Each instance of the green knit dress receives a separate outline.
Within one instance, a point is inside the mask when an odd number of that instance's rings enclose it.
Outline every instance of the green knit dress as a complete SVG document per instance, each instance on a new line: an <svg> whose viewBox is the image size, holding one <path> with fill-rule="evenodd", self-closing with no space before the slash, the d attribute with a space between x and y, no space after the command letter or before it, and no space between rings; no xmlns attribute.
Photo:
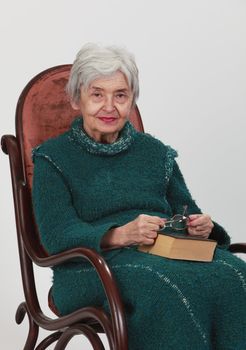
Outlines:
<svg viewBox="0 0 246 350"><path fill-rule="evenodd" d="M129 122L126 123L116 142L109 144L97 143L84 132L82 118L76 118L69 131L55 139L51 139L34 149L33 154L34 166L33 195L34 211L42 242L47 251L52 254L75 247L82 246L93 248L103 255L110 267L118 283L125 307L129 334L129 350L246 350L246 264L226 250L230 240L223 228L216 223L210 237L217 240L219 244L212 263L207 263L172 260L140 252L134 246L102 252L100 246L101 237L111 228L124 225L141 214L156 215L165 218L182 212L184 204L188 206L188 214L202 213L191 196L175 159L177 155L175 151L150 135L137 132ZM93 267L82 259L54 267L53 272L53 297L58 310L63 315L90 304L108 307L103 289Z"/></svg>

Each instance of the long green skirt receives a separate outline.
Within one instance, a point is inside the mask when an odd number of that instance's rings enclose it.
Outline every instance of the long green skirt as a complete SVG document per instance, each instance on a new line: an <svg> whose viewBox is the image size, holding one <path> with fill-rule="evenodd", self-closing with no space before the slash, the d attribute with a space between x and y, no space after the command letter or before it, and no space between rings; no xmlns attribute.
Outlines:
<svg viewBox="0 0 246 350"><path fill-rule="evenodd" d="M129 336L129 350L246 350L246 263L229 252L220 249L216 250L213 262L207 263L172 260L140 252L133 249L124 248L116 255L112 257L107 261L117 281L125 307ZM64 265L54 269L53 297L58 310L64 315L84 306L93 305L108 307L104 292L99 279L94 270L88 263L81 262Z"/></svg>

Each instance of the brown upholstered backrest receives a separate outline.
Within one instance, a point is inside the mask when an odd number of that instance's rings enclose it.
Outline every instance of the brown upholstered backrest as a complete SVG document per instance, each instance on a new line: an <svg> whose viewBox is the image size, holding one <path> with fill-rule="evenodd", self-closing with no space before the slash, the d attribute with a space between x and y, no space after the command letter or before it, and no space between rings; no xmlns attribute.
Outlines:
<svg viewBox="0 0 246 350"><path fill-rule="evenodd" d="M73 119L80 113L72 109L65 91L65 87L70 73L71 65L61 65L44 71L32 79L23 91L18 102L16 116L16 133L20 143L23 158L24 168L29 186L31 188L33 170L33 166L31 156L31 152L34 147L48 139L56 136L68 130ZM138 131L143 131L143 126L140 114L136 106L129 118Z"/></svg>

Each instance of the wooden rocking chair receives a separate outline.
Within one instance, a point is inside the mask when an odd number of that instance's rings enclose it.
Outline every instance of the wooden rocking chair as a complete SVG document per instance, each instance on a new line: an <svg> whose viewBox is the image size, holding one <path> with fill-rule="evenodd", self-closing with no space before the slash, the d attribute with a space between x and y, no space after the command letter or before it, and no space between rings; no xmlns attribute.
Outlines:
<svg viewBox="0 0 246 350"><path fill-rule="evenodd" d="M50 257L40 243L39 236L36 228L32 210L31 193L33 166L31 159L31 149L49 138L56 136L68 129L77 112L71 108L65 93L65 87L72 65L61 65L44 71L32 79L23 90L18 102L16 112L16 136L8 135L3 136L1 142L3 151L9 155L12 182L17 233L21 270L25 301L20 304L16 313L16 321L19 325L27 314L29 321L29 331L24 350L43 350L56 341L55 350L64 349L74 335L81 334L86 336L95 350L101 350L105 348L97 333L102 332L106 334L111 350L128 350L127 331L123 305L120 294L111 271L104 260L96 251L82 247L72 249ZM53 319L46 316L41 309L36 289L33 265L36 264L43 267L51 267L76 257L82 257L88 260L95 268L101 280L110 308L110 316L101 308L90 305L65 316L59 316L56 310L49 292L49 305L56 315ZM143 126L137 106L131 116L131 121L137 130L143 131ZM53 332L47 337L40 344L36 345L40 327ZM246 252L246 244L234 244L229 247L232 252Z"/></svg>

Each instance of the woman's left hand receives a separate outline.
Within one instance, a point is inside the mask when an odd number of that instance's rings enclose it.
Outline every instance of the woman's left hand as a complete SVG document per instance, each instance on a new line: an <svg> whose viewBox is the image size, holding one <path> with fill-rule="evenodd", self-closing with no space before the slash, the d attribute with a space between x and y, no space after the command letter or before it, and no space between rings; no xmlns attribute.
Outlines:
<svg viewBox="0 0 246 350"><path fill-rule="evenodd" d="M210 216L206 214L191 214L193 215L189 215L189 217L188 228L187 228L189 235L194 236L198 236L204 238L208 238L214 226Z"/></svg>

